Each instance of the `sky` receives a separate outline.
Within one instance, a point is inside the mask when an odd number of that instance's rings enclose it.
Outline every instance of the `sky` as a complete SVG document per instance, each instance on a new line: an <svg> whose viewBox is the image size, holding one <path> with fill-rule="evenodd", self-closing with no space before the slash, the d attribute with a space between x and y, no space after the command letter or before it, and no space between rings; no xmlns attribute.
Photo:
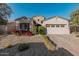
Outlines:
<svg viewBox="0 0 79 59"><path fill-rule="evenodd" d="M60 16L64 18L70 19L70 14L75 10L78 8L79 8L79 4L75 3L12 3L8 5L12 8L13 12L10 18L10 20L15 20L17 18L24 16L31 18L34 16L44 16L45 18L49 18L55 16Z"/></svg>

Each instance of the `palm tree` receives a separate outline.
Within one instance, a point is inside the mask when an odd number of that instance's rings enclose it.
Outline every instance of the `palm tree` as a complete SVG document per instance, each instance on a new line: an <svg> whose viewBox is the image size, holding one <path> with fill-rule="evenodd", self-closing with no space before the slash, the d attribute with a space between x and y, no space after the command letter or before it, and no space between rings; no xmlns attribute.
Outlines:
<svg viewBox="0 0 79 59"><path fill-rule="evenodd" d="M72 24L75 28L75 32L77 32L77 28L79 24L79 9L76 10L71 13L71 20Z"/></svg>

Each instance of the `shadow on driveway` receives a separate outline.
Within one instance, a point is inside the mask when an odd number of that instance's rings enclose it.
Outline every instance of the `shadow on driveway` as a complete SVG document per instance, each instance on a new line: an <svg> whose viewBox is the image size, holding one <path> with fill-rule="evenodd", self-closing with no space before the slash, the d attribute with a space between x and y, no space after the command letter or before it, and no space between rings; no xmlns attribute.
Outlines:
<svg viewBox="0 0 79 59"><path fill-rule="evenodd" d="M28 43L29 45L29 49L23 51L21 52L17 50L19 49L17 49L19 44L17 44L10 48L0 49L0 56L73 56L70 52L63 48L60 48L56 51L47 51L49 50L45 47L44 43Z"/></svg>

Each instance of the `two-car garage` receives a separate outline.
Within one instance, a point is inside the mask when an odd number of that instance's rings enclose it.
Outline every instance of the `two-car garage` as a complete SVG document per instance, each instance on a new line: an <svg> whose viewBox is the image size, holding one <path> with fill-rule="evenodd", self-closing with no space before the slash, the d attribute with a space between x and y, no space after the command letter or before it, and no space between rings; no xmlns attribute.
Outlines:
<svg viewBox="0 0 79 59"><path fill-rule="evenodd" d="M49 34L70 34L70 31L69 24L68 20L61 17L59 17L55 16L55 17L49 19L43 22L43 26L46 27L46 33Z"/></svg>

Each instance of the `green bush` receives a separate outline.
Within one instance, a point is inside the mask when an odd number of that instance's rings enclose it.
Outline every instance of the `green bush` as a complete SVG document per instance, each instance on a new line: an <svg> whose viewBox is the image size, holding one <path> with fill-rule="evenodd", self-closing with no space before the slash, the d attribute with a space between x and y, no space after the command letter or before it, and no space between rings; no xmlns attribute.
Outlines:
<svg viewBox="0 0 79 59"><path fill-rule="evenodd" d="M39 26L38 31L39 34L43 35L47 34L45 33L46 29L46 28L42 26Z"/></svg>
<svg viewBox="0 0 79 59"><path fill-rule="evenodd" d="M21 43L23 44L19 44L18 49L19 51L23 51L29 49L29 44Z"/></svg>
<svg viewBox="0 0 79 59"><path fill-rule="evenodd" d="M38 26L38 34L45 35L46 33L45 32L46 28L42 26ZM31 30L33 34L37 34L37 26L33 26L31 29Z"/></svg>

